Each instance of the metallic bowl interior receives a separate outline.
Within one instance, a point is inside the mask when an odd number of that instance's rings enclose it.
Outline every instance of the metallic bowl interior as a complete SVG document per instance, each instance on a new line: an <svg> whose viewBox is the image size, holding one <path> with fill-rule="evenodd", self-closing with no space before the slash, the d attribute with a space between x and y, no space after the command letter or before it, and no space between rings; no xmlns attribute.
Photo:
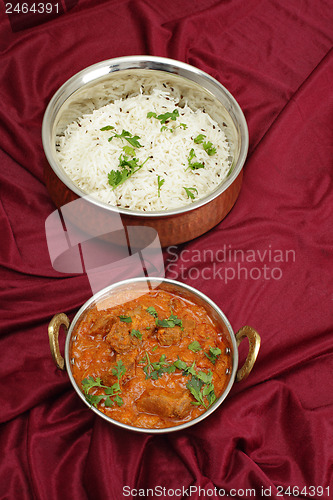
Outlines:
<svg viewBox="0 0 333 500"><path fill-rule="evenodd" d="M168 222L167 229L171 237L163 239L162 246L180 243L194 238L213 227L230 211L238 196L242 180L242 169L247 155L249 142L248 129L244 115L238 103L226 88L211 76L195 67L172 59L150 56L127 56L100 62L83 70L63 84L50 100L44 115L42 127L42 140L47 165L45 179L52 198L58 207L78 197L84 198L97 208L104 208L110 215L112 212L123 215L131 226L140 222L155 227L161 237L165 228L157 221ZM175 209L146 212L109 205L87 194L71 181L58 160L56 152L57 136L61 135L69 124L81 116L117 99L136 95L140 92L149 94L153 88L160 87L163 91L165 85L172 88L175 96L179 97L180 103L185 102L194 110L202 108L223 128L229 143L231 168L227 177L213 192L189 205ZM222 194L226 197L220 203L216 202ZM209 210L203 210L206 205L210 205ZM195 212L195 216L189 217L191 212Z"/></svg>
<svg viewBox="0 0 333 500"><path fill-rule="evenodd" d="M190 286L173 280L157 278L133 278L112 285L102 290L89 299L81 308L74 317L67 334L65 346L65 361L67 372L74 389L87 406L98 415L110 423L122 428L140 433L161 434L182 430L187 428L205 419L220 406L227 396L231 389L235 380L238 367L238 348L233 330L226 316L214 302L202 293ZM223 393L213 404L207 411L191 421L172 427L154 429L134 427L123 423L111 418L88 403L83 393L77 384L72 374L72 366L75 362L71 355L73 341L75 341L74 331L76 326L85 315L88 310L95 305L111 297L115 298L123 292L131 292L139 296L147 292L152 289L162 290L177 294L179 296L205 308L208 314L224 335L230 346L232 361L232 368L229 381Z"/></svg>

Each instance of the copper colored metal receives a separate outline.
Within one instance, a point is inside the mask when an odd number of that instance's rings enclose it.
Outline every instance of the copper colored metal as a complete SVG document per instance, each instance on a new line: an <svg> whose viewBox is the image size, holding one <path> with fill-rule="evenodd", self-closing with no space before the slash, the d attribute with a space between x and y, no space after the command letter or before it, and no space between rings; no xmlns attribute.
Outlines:
<svg viewBox="0 0 333 500"><path fill-rule="evenodd" d="M234 205L238 197L241 187L243 175L242 170L230 186L217 197L208 203L190 211L186 211L172 215L156 217L150 217L146 214L133 215L121 214L121 218L124 226L149 226L156 230L159 236L160 243L162 247L179 244L193 239L200 236L208 231L221 222L223 218L227 215ZM75 200L79 199L79 196L71 190L59 179L50 166L49 163L45 162L44 173L47 188L55 205L59 208ZM96 221L96 209L93 216ZM113 217L109 212L108 216ZM80 225L78 220L75 222Z"/></svg>

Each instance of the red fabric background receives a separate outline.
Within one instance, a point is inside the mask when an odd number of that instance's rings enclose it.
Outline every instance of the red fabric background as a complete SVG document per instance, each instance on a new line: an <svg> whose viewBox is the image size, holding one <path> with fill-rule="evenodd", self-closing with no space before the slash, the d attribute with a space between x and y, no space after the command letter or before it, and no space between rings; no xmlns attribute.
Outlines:
<svg viewBox="0 0 333 500"><path fill-rule="evenodd" d="M192 491L192 499L208 497L210 487L223 488L237 499L247 497L236 489L254 488L258 497L262 497L261 488L271 488L271 498L280 498L276 486L329 487L333 496L333 363L332 330L333 319L332 240L332 151L333 12L330 0L228 0L191 0L160 2L153 0L98 1L62 2L62 13L33 25L28 19L15 24L5 13L5 3L1 3L0 173L1 185L0 223L1 227L0 408L0 500L85 500L133 498L124 496L123 486L146 489L158 485L167 489L202 487L201 495ZM94 416L74 392L66 374L55 368L49 350L46 327L53 314L64 311L71 317L91 295L86 274L64 275L51 269L43 224L55 208L44 185L41 122L47 103L57 88L76 72L93 63L113 57L133 54L151 54L179 59L205 70L227 87L243 107L250 131L250 150L244 170L244 183L238 202L226 219L210 232L196 240L165 252L166 275L194 286L212 298L226 313L235 330L248 323L260 332L263 342L256 366L247 381L234 386L226 402L209 419L185 431L164 436L140 435L123 431ZM291 250L294 257L279 263L272 260L268 252ZM254 261L241 262L241 252L257 251ZM302 494L307 498L329 498L318 489ZM223 247L238 253L236 258L220 259ZM274 278L260 271L265 264L268 269L278 268ZM206 249L213 249L214 261L203 258ZM186 491L180 496L168 494L159 498L188 498Z"/></svg>

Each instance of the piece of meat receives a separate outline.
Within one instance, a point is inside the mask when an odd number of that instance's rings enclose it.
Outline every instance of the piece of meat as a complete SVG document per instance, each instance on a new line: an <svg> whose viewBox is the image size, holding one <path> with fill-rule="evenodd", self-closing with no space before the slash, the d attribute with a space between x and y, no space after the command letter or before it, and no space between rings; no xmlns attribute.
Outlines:
<svg viewBox="0 0 333 500"><path fill-rule="evenodd" d="M184 330L183 330L186 335L191 335L194 331L196 327L196 324L194 320L190 318L184 317L182 319L182 325Z"/></svg>
<svg viewBox="0 0 333 500"><path fill-rule="evenodd" d="M103 385L109 386L110 387L117 382L117 378L112 372L112 368L110 367L106 368L104 369L106 370L101 371L100 369L99 374L99 375L102 381Z"/></svg>
<svg viewBox="0 0 333 500"><path fill-rule="evenodd" d="M173 313L173 314L177 315L178 313L183 312L184 308L184 303L180 298L173 296L169 301L168 303L170 308Z"/></svg>
<svg viewBox="0 0 333 500"><path fill-rule="evenodd" d="M215 337L215 330L213 326L208 323L202 323L198 325L196 329L196 333L198 340L207 340L214 339Z"/></svg>
<svg viewBox="0 0 333 500"><path fill-rule="evenodd" d="M117 318L114 322L110 330L105 339L112 349L118 353L123 353L131 349L137 343L137 339L130 334L131 327L131 323L126 323L121 321Z"/></svg>
<svg viewBox="0 0 333 500"><path fill-rule="evenodd" d="M148 333L154 331L156 327L155 318L154 316L147 312L144 308L140 306L140 310L136 309L135 314L132 315L128 314L132 317L133 327L143 333L147 332Z"/></svg>
<svg viewBox="0 0 333 500"><path fill-rule="evenodd" d="M170 392L165 389L161 389L155 388L143 393L136 403L138 410L144 412L155 415L158 415L163 418L177 418L181 419L186 417L192 406L192 399L190 394L188 391L176 392Z"/></svg>
<svg viewBox="0 0 333 500"><path fill-rule="evenodd" d="M115 353L110 350L106 344L102 344L96 353L96 346L94 350L95 351L91 351L91 356L87 356L87 358L83 358L86 362L86 367L84 372L82 372L82 380L91 376L95 379L99 376L105 385L112 385L116 381L116 377L112 373L110 367L115 364L116 357Z"/></svg>
<svg viewBox="0 0 333 500"><path fill-rule="evenodd" d="M179 343L182 337L182 331L180 327L178 326L174 326L176 327L159 328L157 332L156 336L160 345L164 346L168 346L175 345Z"/></svg>
<svg viewBox="0 0 333 500"><path fill-rule="evenodd" d="M138 353L138 349L134 349L120 356L117 355L117 362L119 358L122 362L124 366L126 371L121 380L123 384L125 384L129 381L136 376L136 358Z"/></svg>
<svg viewBox="0 0 333 500"><path fill-rule="evenodd" d="M111 357L112 361L106 365L106 366L100 363L98 373L93 374L94 377L98 376L101 378L103 385L111 386L117 382L117 376L112 372L115 367L120 360L125 368L125 372L120 381L120 385L125 384L136 376L136 358L138 353L138 349L134 349L124 354L120 355L113 352Z"/></svg>
<svg viewBox="0 0 333 500"><path fill-rule="evenodd" d="M99 333L103 335L109 331L114 321L114 315L112 314L103 314L103 315L99 317L94 321L90 327L89 332L89 334L94 335L98 334Z"/></svg>

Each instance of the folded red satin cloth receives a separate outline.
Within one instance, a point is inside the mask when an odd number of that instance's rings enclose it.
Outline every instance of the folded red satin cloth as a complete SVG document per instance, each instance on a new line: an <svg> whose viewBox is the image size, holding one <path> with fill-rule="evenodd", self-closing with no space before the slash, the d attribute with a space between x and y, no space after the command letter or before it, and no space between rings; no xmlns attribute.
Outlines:
<svg viewBox="0 0 333 500"><path fill-rule="evenodd" d="M0 500L99 500L129 498L216 498L229 495L235 498L265 497L276 498L331 498L333 494L332 442L333 430L333 243L332 239L333 173L332 121L333 111L332 5L327 1L191 0L160 2L153 0L51 1L38 13L38 4L27 2L28 13L22 12L22 4L3 2L1 21L0 178L1 182L0 309L1 394L0 417ZM248 323L260 333L262 344L256 364L246 381L235 383L226 401L207 419L187 429L167 435L137 434L117 427L98 417L77 396L66 373L54 367L46 329L54 313L64 312L71 318L93 293L87 275L83 271L63 272L52 267L45 231L45 221L56 209L44 184L41 130L43 115L51 96L68 78L89 65L109 58L139 54L165 56L194 65L220 81L236 98L244 112L249 127L250 143L241 193L232 211L218 226L196 240L164 249L165 276L191 285L208 296L224 311L235 331ZM241 346L241 364L246 354L246 347Z"/></svg>

